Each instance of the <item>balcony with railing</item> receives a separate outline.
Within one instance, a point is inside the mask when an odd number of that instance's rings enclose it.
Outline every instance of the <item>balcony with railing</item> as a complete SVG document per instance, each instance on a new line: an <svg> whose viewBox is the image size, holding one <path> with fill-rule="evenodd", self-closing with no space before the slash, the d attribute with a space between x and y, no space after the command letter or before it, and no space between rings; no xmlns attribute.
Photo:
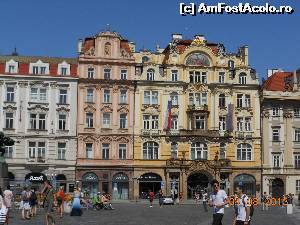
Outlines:
<svg viewBox="0 0 300 225"><path fill-rule="evenodd" d="M254 132L252 131L236 131L235 134L235 138L240 139L252 139L253 137Z"/></svg>
<svg viewBox="0 0 300 225"><path fill-rule="evenodd" d="M161 132L161 131L157 129L150 129L152 130L148 129L142 129L141 131L141 135L146 136L159 136Z"/></svg>
<svg viewBox="0 0 300 225"><path fill-rule="evenodd" d="M204 104L205 105L199 105L191 104L189 105L188 106L187 112L188 110L188 112L195 111L208 111L208 105Z"/></svg>

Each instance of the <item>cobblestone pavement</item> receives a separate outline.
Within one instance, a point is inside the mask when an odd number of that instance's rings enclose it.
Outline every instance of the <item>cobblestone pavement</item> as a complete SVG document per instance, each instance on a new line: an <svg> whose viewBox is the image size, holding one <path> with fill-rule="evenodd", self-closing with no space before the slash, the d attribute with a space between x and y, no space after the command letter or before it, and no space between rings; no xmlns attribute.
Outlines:
<svg viewBox="0 0 300 225"><path fill-rule="evenodd" d="M117 210L110 211L100 210L102 211L84 210L83 216L79 217L72 217L66 214L61 220L57 215L57 221L56 225L210 225L212 216L211 211L210 210L207 214L200 205L165 206L160 208L156 205L152 208L145 204L125 203L121 203L113 205ZM255 209L253 220L251 225L295 225L300 223L300 214L297 213L293 215L286 215L285 209L276 207L277 208L272 208L268 211L261 211L259 207ZM37 217L27 221L20 220L20 211L13 211L10 225L44 225L43 211L40 210ZM226 208L225 215L223 221L223 225L232 225L231 221L233 212L232 208Z"/></svg>

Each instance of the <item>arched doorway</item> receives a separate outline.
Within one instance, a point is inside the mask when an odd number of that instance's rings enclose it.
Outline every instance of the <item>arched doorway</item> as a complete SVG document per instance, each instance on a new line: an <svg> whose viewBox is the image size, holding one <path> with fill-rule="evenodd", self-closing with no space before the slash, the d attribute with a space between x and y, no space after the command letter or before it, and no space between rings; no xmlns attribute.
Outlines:
<svg viewBox="0 0 300 225"><path fill-rule="evenodd" d="M119 173L115 175L112 180L112 189L113 187L112 193L112 197L114 200L119 199L126 200L128 199L129 185L129 180L127 175L123 173Z"/></svg>
<svg viewBox="0 0 300 225"><path fill-rule="evenodd" d="M66 180L67 180L65 175L63 174L58 174L56 177L56 183L58 188L60 188L62 186L64 187L64 191L66 191Z"/></svg>
<svg viewBox="0 0 300 225"><path fill-rule="evenodd" d="M244 190L245 193L249 196L256 196L256 182L255 178L251 175L247 174L239 174L241 175L237 175L234 179L234 190L238 185L243 186Z"/></svg>
<svg viewBox="0 0 300 225"><path fill-rule="evenodd" d="M190 175L187 180L187 196L189 199L194 198L196 192L200 194L203 190L208 188L209 180L209 176L203 173L194 173Z"/></svg>
<svg viewBox="0 0 300 225"><path fill-rule="evenodd" d="M162 179L160 175L153 173L145 173L147 174L143 174L138 180L139 180L139 192L140 198L144 198L144 199L148 197L148 194L149 190L153 191L156 195L161 188Z"/></svg>
<svg viewBox="0 0 300 225"><path fill-rule="evenodd" d="M99 180L97 175L93 173L87 173L82 176L82 191L84 191L90 194L90 196L96 195L98 191L99 184Z"/></svg>
<svg viewBox="0 0 300 225"><path fill-rule="evenodd" d="M272 197L282 197L284 194L284 183L282 179L278 178L277 178L273 180L272 183Z"/></svg>

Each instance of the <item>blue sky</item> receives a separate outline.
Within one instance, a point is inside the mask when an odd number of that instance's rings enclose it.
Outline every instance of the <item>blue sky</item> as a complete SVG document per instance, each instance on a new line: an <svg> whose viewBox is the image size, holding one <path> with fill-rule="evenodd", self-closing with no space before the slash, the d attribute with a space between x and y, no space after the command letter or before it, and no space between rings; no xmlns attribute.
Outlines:
<svg viewBox="0 0 300 225"><path fill-rule="evenodd" d="M118 31L126 38L136 42L138 50L143 47L153 50L158 43L162 47L166 46L170 40L172 33L182 33L185 38L191 38L195 34L204 34L209 41L223 43L227 51L232 52L236 51L238 47L245 44L249 45L250 65L257 70L261 77L265 75L267 68L281 68L288 71L300 68L300 59L299 55L300 49L300 8L297 0L254 0L222 0L217 1L213 0L199 1L190 0L186 1L170 0L93 0L10 0L6 1L2 0L0 4L1 11L0 16L0 54L10 54L15 45L20 55L41 55L71 57L75 57L77 40L94 34L106 28L106 24L110 24L112 30ZM218 2L224 2L230 4L235 4L239 2L248 2L254 4L264 4L268 2L276 5L283 4L294 6L295 12L291 15L202 15L182 17L179 13L179 2L190 2L212 4Z"/></svg>

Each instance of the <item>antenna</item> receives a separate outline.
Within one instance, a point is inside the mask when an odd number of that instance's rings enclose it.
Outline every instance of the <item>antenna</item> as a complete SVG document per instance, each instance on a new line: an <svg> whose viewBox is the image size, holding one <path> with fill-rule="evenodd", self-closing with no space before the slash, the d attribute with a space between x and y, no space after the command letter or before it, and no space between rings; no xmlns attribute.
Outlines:
<svg viewBox="0 0 300 225"><path fill-rule="evenodd" d="M12 52L12 56L18 56L17 49L18 48L14 47L14 51Z"/></svg>

